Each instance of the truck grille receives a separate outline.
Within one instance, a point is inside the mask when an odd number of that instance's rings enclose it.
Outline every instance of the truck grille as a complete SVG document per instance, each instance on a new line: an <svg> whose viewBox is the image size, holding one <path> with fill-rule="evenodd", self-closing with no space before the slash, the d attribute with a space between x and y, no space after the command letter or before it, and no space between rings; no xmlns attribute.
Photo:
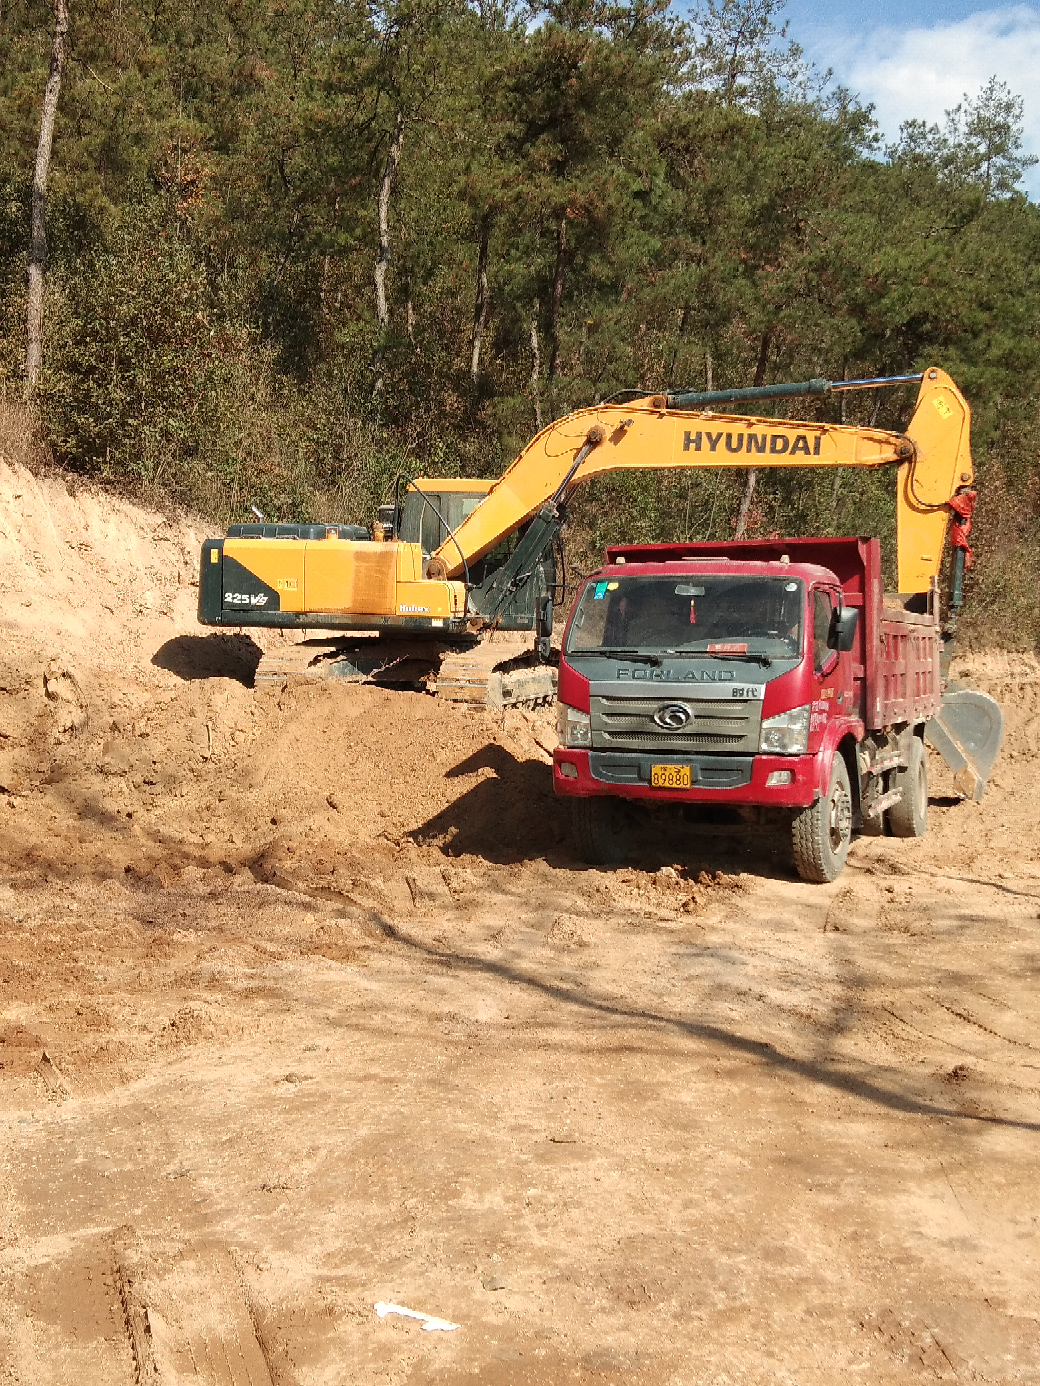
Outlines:
<svg viewBox="0 0 1040 1386"><path fill-rule="evenodd" d="M590 701L593 747L598 749L670 751L677 752L711 749L738 752L758 751L762 701L691 699L685 702L682 698L642 698L593 696ZM681 730L662 729L653 719L661 708L677 704L687 707L691 718Z"/></svg>

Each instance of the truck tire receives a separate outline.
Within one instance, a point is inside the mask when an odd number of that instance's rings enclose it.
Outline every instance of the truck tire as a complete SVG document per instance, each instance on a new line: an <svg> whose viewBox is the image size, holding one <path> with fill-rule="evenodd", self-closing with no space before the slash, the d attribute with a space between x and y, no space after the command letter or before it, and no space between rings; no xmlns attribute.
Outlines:
<svg viewBox="0 0 1040 1386"><path fill-rule="evenodd" d="M801 878L809 882L822 883L833 881L843 868L851 840L852 826L852 796L848 770L843 757L836 752L827 793L812 805L799 811L792 823L792 840L795 864Z"/></svg>
<svg viewBox="0 0 1040 1386"><path fill-rule="evenodd" d="M575 798L572 810L573 833L578 853L582 860L591 865L610 866L623 863L631 852L631 827L626 807L622 801L612 796Z"/></svg>
<svg viewBox="0 0 1040 1386"><path fill-rule="evenodd" d="M903 799L888 810L887 818L891 836L903 838L920 838L927 832L928 784L927 754L923 741L915 735L911 740L907 767L894 772L892 778L892 788L899 788L903 795Z"/></svg>

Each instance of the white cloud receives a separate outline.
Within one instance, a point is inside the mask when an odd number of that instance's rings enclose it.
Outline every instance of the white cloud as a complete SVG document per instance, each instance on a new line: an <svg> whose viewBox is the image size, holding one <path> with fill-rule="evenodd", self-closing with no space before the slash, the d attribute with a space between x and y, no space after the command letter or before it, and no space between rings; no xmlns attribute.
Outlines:
<svg viewBox="0 0 1040 1386"><path fill-rule="evenodd" d="M834 68L837 79L852 89L864 102L874 103L876 117L886 139L894 139L902 121L916 117L942 125L944 112L956 105L966 93L974 97L994 74L1024 101L1024 147L1029 154L1040 155L1040 12L1024 4L978 11L959 21L906 29L885 26L854 38L819 31L806 46L817 60ZM1023 184L1034 198L1040 197L1040 165L1027 173Z"/></svg>

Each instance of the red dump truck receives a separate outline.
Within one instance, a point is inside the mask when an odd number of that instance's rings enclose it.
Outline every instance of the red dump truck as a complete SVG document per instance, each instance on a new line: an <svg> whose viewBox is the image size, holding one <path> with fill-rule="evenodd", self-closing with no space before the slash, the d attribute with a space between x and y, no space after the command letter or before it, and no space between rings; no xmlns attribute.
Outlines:
<svg viewBox="0 0 1040 1386"><path fill-rule="evenodd" d="M879 540L859 538L794 538L740 542L631 545L608 548L605 565L583 582L566 625L559 670L559 745L554 754L555 792L573 799L576 844L589 862L607 865L623 857L632 804L663 801L681 805L687 818L731 818L751 824L789 823L795 863L804 880L831 881L840 873L855 832L917 837L926 831L928 798L926 733L942 702L937 591L905 599L884 594Z"/></svg>

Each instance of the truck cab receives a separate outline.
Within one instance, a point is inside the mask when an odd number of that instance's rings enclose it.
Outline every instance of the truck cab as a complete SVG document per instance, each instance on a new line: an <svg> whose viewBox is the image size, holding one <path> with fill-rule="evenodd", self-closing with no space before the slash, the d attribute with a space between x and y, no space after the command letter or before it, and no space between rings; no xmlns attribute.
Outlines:
<svg viewBox="0 0 1040 1386"><path fill-rule="evenodd" d="M717 545L649 545L607 550L607 562L580 589L565 629L559 675L559 744L553 757L556 792L578 801L579 838L593 858L600 855L593 837L609 845L609 834L593 830L612 819L607 799L668 800L686 805L731 805L745 821L764 821L771 815L822 817L810 878L831 879L841 868L854 829L880 822L883 775L917 761L908 739L938 707L938 631L934 614L883 608L877 540L771 540ZM911 644L885 653L878 645L908 631Z"/></svg>

